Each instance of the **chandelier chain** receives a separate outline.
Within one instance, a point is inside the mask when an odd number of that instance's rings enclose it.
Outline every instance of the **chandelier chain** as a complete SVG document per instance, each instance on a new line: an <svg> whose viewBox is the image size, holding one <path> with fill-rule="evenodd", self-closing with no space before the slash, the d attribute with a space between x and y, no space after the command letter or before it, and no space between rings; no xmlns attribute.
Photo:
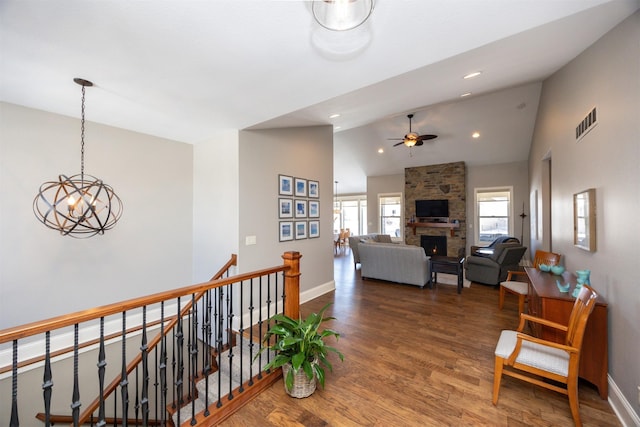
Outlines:
<svg viewBox="0 0 640 427"><path fill-rule="evenodd" d="M85 143L84 139L85 133L85 85L82 85L82 90L81 113L81 181L84 181L84 161Z"/></svg>

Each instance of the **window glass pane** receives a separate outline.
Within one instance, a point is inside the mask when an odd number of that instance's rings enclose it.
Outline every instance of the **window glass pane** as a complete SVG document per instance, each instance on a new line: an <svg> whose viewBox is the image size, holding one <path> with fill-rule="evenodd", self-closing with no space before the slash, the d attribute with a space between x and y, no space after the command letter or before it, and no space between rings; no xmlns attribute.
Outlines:
<svg viewBox="0 0 640 427"><path fill-rule="evenodd" d="M512 222L510 208L511 190L487 190L489 191L476 190L477 222L478 225L476 237L476 243L480 245L487 245L498 237L509 235L511 222Z"/></svg>

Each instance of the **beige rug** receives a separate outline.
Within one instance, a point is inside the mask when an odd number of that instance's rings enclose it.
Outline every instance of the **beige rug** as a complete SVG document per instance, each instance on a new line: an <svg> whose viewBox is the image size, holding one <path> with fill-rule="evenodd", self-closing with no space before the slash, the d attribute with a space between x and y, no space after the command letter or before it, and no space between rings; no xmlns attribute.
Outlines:
<svg viewBox="0 0 640 427"><path fill-rule="evenodd" d="M440 284L450 285L457 286L458 281L457 276L457 275L442 273L438 273L437 276L437 283ZM466 288L470 288L471 282L464 278L463 281L463 287Z"/></svg>

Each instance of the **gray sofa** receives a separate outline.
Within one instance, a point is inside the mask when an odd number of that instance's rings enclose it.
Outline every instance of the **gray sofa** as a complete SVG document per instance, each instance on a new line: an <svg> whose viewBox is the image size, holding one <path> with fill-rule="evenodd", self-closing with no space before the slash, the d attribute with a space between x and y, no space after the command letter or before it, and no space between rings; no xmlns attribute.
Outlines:
<svg viewBox="0 0 640 427"><path fill-rule="evenodd" d="M466 257L465 264L465 276L469 281L491 285L496 285L505 280L509 270L518 270L519 263L527 249L519 243L499 243L494 246L493 254L486 255L471 255Z"/></svg>
<svg viewBox="0 0 640 427"><path fill-rule="evenodd" d="M360 264L359 246L360 243L370 242L387 243L392 243L391 236L374 233L370 234L357 236L350 236L348 239L349 243L349 247L351 250L354 263L354 268L357 268L357 265Z"/></svg>
<svg viewBox="0 0 640 427"><path fill-rule="evenodd" d="M423 248L418 246L397 244L371 242L367 243L360 242L358 246L361 266L361 275L363 279L369 278L413 285L423 287L430 282L431 278L429 257L425 253Z"/></svg>

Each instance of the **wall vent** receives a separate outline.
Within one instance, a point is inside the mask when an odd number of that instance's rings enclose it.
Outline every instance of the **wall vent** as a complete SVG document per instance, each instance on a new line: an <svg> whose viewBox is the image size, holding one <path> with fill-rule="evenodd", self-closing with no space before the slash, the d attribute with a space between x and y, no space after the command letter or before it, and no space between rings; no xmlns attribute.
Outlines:
<svg viewBox="0 0 640 427"><path fill-rule="evenodd" d="M590 131L597 125L597 120L596 107L594 107L586 116L576 127L575 133L576 137L576 141L580 140Z"/></svg>

